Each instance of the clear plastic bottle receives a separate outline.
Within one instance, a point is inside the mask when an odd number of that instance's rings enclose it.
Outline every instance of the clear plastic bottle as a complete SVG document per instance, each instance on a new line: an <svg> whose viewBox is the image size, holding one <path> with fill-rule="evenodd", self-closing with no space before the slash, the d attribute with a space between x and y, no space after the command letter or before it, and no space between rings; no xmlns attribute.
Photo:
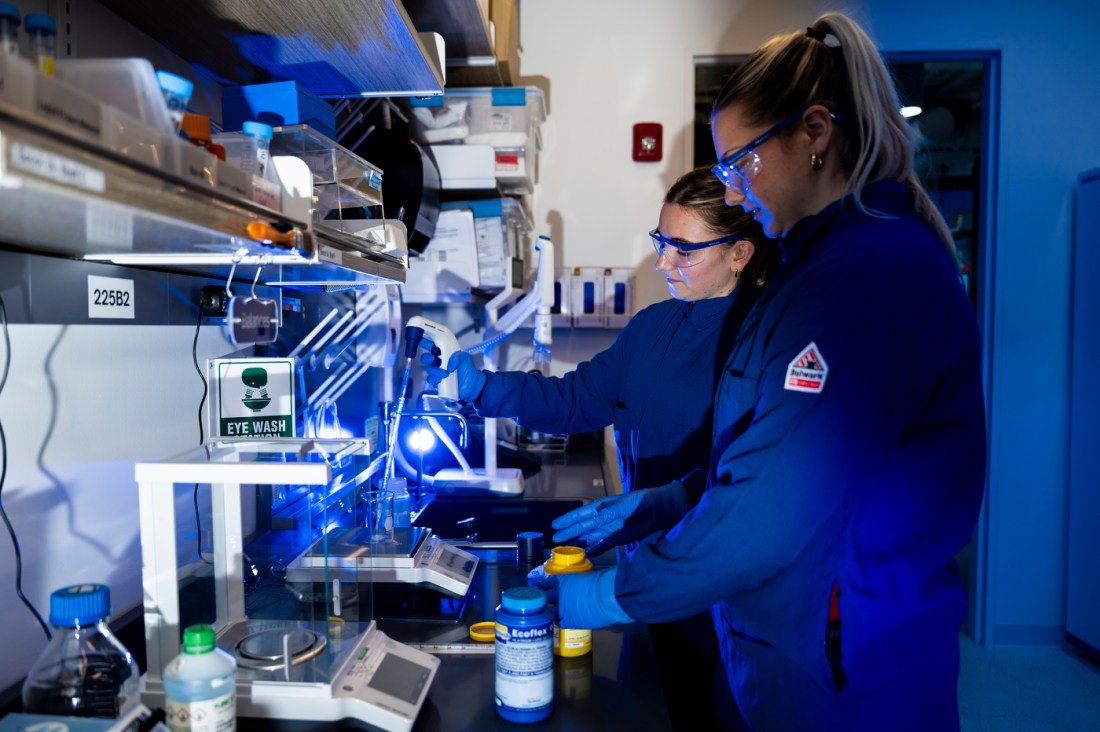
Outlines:
<svg viewBox="0 0 1100 732"><path fill-rule="evenodd" d="M216 647L214 628L206 623L187 627L183 633L183 652L169 663L163 673L167 725L171 732L233 732L236 728L236 662L232 655Z"/></svg>
<svg viewBox="0 0 1100 732"><path fill-rule="evenodd" d="M194 83L183 77L167 71L157 70L156 77L173 123L177 132L181 130L184 117L194 89Z"/></svg>
<svg viewBox="0 0 1100 732"><path fill-rule="evenodd" d="M249 121L242 124L242 134L251 141L251 154L246 149L242 159L242 169L260 178L270 179L268 168L270 160L270 145L273 135L273 128L269 125L259 122Z"/></svg>
<svg viewBox="0 0 1100 732"><path fill-rule="evenodd" d="M49 622L54 628L51 640L29 671L22 689L24 711L39 714L90 717L116 718L137 701L139 672L131 654L114 636L106 622L110 613L109 587L101 584L82 584L59 589L51 594Z"/></svg>
<svg viewBox="0 0 1100 732"><path fill-rule="evenodd" d="M56 43L57 27L55 22L51 16L41 13L28 13L24 19L24 28L30 43L31 58L38 67L41 72L48 76L54 76L54 69L56 57Z"/></svg>
<svg viewBox="0 0 1100 732"><path fill-rule="evenodd" d="M18 42L18 29L21 23L21 13L15 5L5 2L0 2L0 53L10 56L18 56L19 51Z"/></svg>

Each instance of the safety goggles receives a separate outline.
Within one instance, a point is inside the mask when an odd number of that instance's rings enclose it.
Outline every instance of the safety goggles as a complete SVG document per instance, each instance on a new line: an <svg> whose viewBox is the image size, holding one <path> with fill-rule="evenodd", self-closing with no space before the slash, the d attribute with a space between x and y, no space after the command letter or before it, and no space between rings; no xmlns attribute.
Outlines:
<svg viewBox="0 0 1100 732"><path fill-rule="evenodd" d="M706 252L710 247L743 239L744 235L732 235L701 243L693 243L674 240L663 235L655 228L649 233L658 256L658 263L663 256L672 268L685 268L694 266L705 260Z"/></svg>
<svg viewBox="0 0 1100 732"><path fill-rule="evenodd" d="M762 144L801 118L806 110L801 110L778 123L728 157L722 160L712 168L713 174L729 188L743 193L748 190L752 180L759 174L761 167L761 160L756 150Z"/></svg>

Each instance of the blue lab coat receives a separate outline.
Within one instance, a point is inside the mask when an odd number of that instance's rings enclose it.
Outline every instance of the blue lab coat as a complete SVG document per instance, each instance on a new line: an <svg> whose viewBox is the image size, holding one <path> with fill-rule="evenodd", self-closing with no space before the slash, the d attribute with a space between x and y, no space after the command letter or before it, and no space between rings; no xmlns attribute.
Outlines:
<svg viewBox="0 0 1100 732"><path fill-rule="evenodd" d="M666 300L647 307L632 317L611 346L560 378L520 372L486 372L487 382L475 406L483 417L511 417L524 427L551 434L570 434L597 430L613 423L623 490L664 485L695 468L706 468L709 458L714 396L719 373L740 322L757 290L739 286L731 295L692 302Z"/></svg>
<svg viewBox="0 0 1100 732"><path fill-rule="evenodd" d="M958 633L965 617L966 593L954 559L971 537L982 501L986 451L979 337L975 318L953 262L928 226L918 217L905 184L880 182L865 189L864 204L885 217L862 214L849 197L798 223L783 240L784 263L749 315L724 368L716 398L715 439L708 489L675 527L648 539L619 566L615 595L629 616L649 622L665 621L711 608L731 689L748 727L755 730L957 730ZM836 587L840 618L840 689L825 653L830 598Z"/></svg>
<svg viewBox="0 0 1100 732"><path fill-rule="evenodd" d="M760 291L753 282L744 282L728 296L691 302L664 300L635 314L612 345L561 378L515 372L487 373L487 383L476 405L480 415L512 417L523 426L549 433L567 434L595 430L613 423L623 490L664 485L694 469L704 476L709 459L714 395L720 369L742 320ZM713 709L715 693L718 650L712 622L702 607L700 612L673 622L652 624L649 628L660 670L669 714L676 727L714 728ZM706 483L701 480L687 499L697 499Z"/></svg>

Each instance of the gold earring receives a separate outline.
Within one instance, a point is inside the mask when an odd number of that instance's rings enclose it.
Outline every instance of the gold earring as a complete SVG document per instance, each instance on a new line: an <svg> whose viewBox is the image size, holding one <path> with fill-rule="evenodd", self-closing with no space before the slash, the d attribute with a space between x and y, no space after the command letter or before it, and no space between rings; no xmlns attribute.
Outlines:
<svg viewBox="0 0 1100 732"><path fill-rule="evenodd" d="M811 156L810 161L812 170L816 171L820 171L823 167L824 163L823 159L816 154L816 152L811 152Z"/></svg>

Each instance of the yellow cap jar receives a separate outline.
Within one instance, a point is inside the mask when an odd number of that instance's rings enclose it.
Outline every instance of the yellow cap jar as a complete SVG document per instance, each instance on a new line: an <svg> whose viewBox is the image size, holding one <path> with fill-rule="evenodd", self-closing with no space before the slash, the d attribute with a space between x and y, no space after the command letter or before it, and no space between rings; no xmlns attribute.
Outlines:
<svg viewBox="0 0 1100 732"><path fill-rule="evenodd" d="M552 548L550 557L543 566L546 575L558 575L592 571L593 565L586 555L583 548L571 546L561 546ZM553 654L564 657L573 657L585 655L592 650L592 632L587 629L562 629L555 620L553 627Z"/></svg>

